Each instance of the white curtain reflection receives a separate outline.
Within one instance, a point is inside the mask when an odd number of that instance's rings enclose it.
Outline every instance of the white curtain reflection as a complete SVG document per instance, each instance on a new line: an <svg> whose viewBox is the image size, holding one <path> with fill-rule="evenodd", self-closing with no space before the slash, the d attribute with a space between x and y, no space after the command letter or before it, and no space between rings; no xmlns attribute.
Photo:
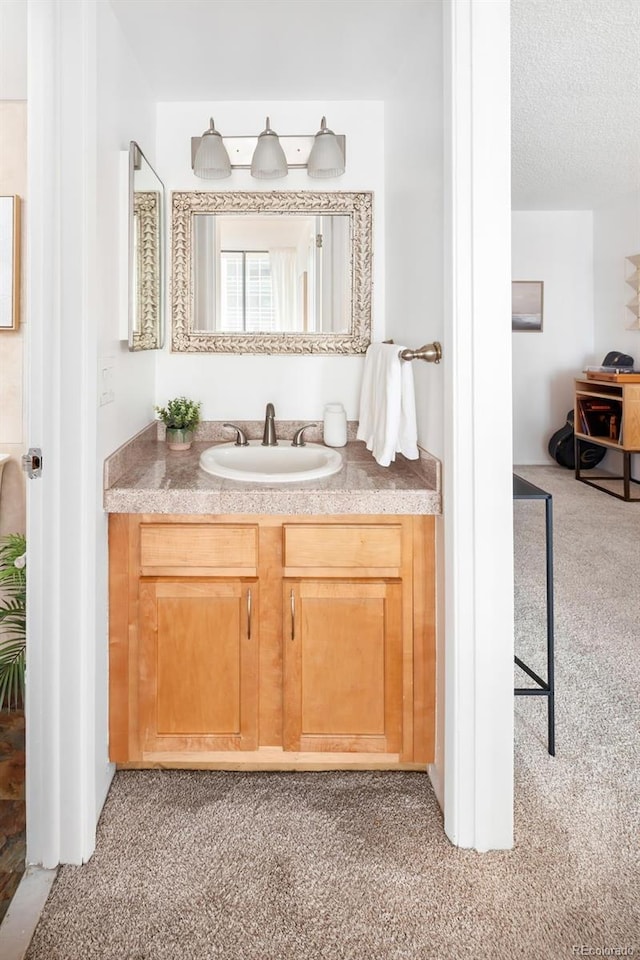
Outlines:
<svg viewBox="0 0 640 960"><path fill-rule="evenodd" d="M316 273L319 280L316 298L316 313L319 318L319 329L325 332L339 332L348 329L350 306L349 270L344 269L349 260L350 226L348 218L332 216L319 216L317 231L322 238L322 245L316 252Z"/></svg>
<svg viewBox="0 0 640 960"><path fill-rule="evenodd" d="M193 237L194 243L193 266L194 310L193 325L195 330L212 330L216 328L216 273L216 218L208 215L196 215L193 219ZM220 321L218 317L217 329L220 329Z"/></svg>
<svg viewBox="0 0 640 960"><path fill-rule="evenodd" d="M295 248L275 248L269 250L275 319L275 329L286 332L295 331L301 329L297 316L297 287L296 268L297 254Z"/></svg>

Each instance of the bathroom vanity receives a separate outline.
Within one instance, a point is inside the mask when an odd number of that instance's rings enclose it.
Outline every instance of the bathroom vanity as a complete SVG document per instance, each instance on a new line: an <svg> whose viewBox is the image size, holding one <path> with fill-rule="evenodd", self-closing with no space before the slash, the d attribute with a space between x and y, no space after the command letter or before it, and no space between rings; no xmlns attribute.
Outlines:
<svg viewBox="0 0 640 960"><path fill-rule="evenodd" d="M121 766L253 769L422 768L433 759L435 698L434 591L434 516L441 508L437 482L407 460L380 469L360 442L340 450L345 462L341 472L322 480L264 487L210 477L197 464L205 443L196 443L192 452L172 455L150 434L139 438L136 452L113 457L106 478L105 507L109 513L110 573L110 757Z"/></svg>

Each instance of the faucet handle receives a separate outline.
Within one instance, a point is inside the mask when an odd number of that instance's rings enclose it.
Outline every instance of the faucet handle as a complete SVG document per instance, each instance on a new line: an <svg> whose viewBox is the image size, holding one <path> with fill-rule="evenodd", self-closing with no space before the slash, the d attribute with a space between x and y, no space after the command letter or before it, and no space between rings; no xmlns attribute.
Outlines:
<svg viewBox="0 0 640 960"><path fill-rule="evenodd" d="M249 442L244 431L239 427L234 424L230 423L224 423L222 427L227 427L236 431L236 435L235 446L244 446L249 445Z"/></svg>
<svg viewBox="0 0 640 960"><path fill-rule="evenodd" d="M296 447L300 446L304 446L306 442L304 438L304 432L307 428L312 427L316 427L318 423L308 423L298 429L295 433L291 445Z"/></svg>

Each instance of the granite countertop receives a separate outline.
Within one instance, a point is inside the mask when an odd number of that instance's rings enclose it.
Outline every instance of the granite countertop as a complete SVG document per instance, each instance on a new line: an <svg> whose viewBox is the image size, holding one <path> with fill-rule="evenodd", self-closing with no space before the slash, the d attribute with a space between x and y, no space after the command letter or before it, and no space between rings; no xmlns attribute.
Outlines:
<svg viewBox="0 0 640 960"><path fill-rule="evenodd" d="M168 450L161 425L152 423L105 461L104 510L111 513L199 514L276 514L280 515L409 514L439 514L441 510L439 461L424 451L419 461L409 461L400 455L388 468L379 466L363 443L352 439L339 451L343 458L343 469L329 477L309 481L265 484L222 479L206 472L199 465L200 453L215 442L228 441L228 431L220 432L220 424L200 424L191 451L177 452ZM278 436L292 435L297 423L289 422ZM253 424L246 424L250 436L257 436ZM316 440L311 430L309 440Z"/></svg>

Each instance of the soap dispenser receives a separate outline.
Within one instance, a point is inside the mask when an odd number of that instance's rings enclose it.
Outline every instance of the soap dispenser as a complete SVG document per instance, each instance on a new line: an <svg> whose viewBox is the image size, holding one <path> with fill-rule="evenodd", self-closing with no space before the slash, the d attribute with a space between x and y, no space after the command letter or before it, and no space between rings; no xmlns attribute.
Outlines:
<svg viewBox="0 0 640 960"><path fill-rule="evenodd" d="M341 447L346 445L347 441L347 426L346 413L342 403L335 402L326 404L324 410L324 421L323 438L325 445L332 447Z"/></svg>

